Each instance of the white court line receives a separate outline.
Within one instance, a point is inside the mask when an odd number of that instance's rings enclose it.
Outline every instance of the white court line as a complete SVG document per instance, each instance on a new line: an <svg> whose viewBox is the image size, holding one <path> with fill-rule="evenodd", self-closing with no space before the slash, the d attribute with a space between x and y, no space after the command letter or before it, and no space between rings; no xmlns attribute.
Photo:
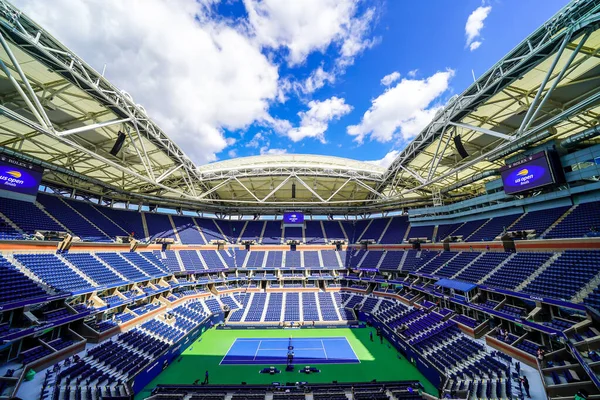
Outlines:
<svg viewBox="0 0 600 400"><path fill-rule="evenodd" d="M227 356L236 342L237 342L238 339L236 338L232 343L226 353L223 357L219 364L220 365L221 365L223 361Z"/></svg>
<svg viewBox="0 0 600 400"><path fill-rule="evenodd" d="M327 354L325 348L323 341L322 339L321 341L322 349L324 353L326 361L327 360L328 360Z"/></svg>
<svg viewBox="0 0 600 400"><path fill-rule="evenodd" d="M351 350L354 355L355 359L359 362L357 363L361 363L361 361L359 357L357 355L351 343L346 339L347 343Z"/></svg>
<svg viewBox="0 0 600 400"><path fill-rule="evenodd" d="M254 362L256 359L256 357L260 349L260 348L262 341L263 340L259 341L259 343L256 350L253 360Z"/></svg>

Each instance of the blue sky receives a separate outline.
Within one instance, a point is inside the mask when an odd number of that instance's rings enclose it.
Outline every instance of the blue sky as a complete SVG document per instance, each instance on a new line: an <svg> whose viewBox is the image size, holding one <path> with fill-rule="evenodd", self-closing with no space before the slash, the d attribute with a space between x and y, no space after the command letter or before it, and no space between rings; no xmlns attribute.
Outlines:
<svg viewBox="0 0 600 400"><path fill-rule="evenodd" d="M348 0L164 0L86 0L75 5L69 0L54 0L51 5L41 0L16 0L18 6L95 68L101 70L106 64L107 78L133 96L162 128L198 164L236 157L282 152L332 155L387 164L451 96L460 93L473 82L472 71L479 76L568 2L561 0L458 0L454 1ZM63 24L65 11L72 15L73 24Z"/></svg>

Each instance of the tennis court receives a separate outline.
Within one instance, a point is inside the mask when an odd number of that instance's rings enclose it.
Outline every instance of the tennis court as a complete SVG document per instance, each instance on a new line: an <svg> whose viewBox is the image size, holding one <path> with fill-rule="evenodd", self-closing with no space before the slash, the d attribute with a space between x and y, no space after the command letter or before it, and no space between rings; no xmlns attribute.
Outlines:
<svg viewBox="0 0 600 400"><path fill-rule="evenodd" d="M294 355L293 364L349 364L360 363L359 359L348 341L345 337L317 337L313 338L237 338L221 361L220 365L242 365L287 364L288 347L292 346Z"/></svg>

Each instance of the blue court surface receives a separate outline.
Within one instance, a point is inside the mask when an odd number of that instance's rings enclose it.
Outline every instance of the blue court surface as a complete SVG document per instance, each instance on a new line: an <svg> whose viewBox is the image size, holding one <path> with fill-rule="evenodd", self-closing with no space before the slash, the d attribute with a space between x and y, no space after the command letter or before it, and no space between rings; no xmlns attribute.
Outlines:
<svg viewBox="0 0 600 400"><path fill-rule="evenodd" d="M323 338L300 338L291 340L294 354L293 364L299 365L324 364L348 364L360 362L351 346L345 337L325 337ZM288 349L290 338L237 338L232 345L220 363L221 365L286 364L287 360Z"/></svg>

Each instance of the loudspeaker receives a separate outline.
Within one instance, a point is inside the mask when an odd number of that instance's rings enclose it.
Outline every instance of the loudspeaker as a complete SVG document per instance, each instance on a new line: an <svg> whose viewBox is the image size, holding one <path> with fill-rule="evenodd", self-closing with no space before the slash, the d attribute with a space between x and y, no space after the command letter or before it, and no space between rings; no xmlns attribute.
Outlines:
<svg viewBox="0 0 600 400"><path fill-rule="evenodd" d="M292 188L291 194L291 198L294 199L295 199L296 195L296 185L297 184L293 183L291 188Z"/></svg>
<svg viewBox="0 0 600 400"><path fill-rule="evenodd" d="M468 152L467 152L462 143L460 135L455 135L453 138L455 146L459 154L463 159L469 156Z"/></svg>
<svg viewBox="0 0 600 400"><path fill-rule="evenodd" d="M124 133L120 131L119 130L117 139L116 139L115 143L110 151L110 155L117 156L123 145L126 137L125 133Z"/></svg>
<svg viewBox="0 0 600 400"><path fill-rule="evenodd" d="M501 239L503 244L503 247L505 252L515 252L516 248L514 240L509 234L504 234Z"/></svg>
<svg viewBox="0 0 600 400"><path fill-rule="evenodd" d="M444 251L450 251L450 240L451 239L447 238L443 241L443 245Z"/></svg>

